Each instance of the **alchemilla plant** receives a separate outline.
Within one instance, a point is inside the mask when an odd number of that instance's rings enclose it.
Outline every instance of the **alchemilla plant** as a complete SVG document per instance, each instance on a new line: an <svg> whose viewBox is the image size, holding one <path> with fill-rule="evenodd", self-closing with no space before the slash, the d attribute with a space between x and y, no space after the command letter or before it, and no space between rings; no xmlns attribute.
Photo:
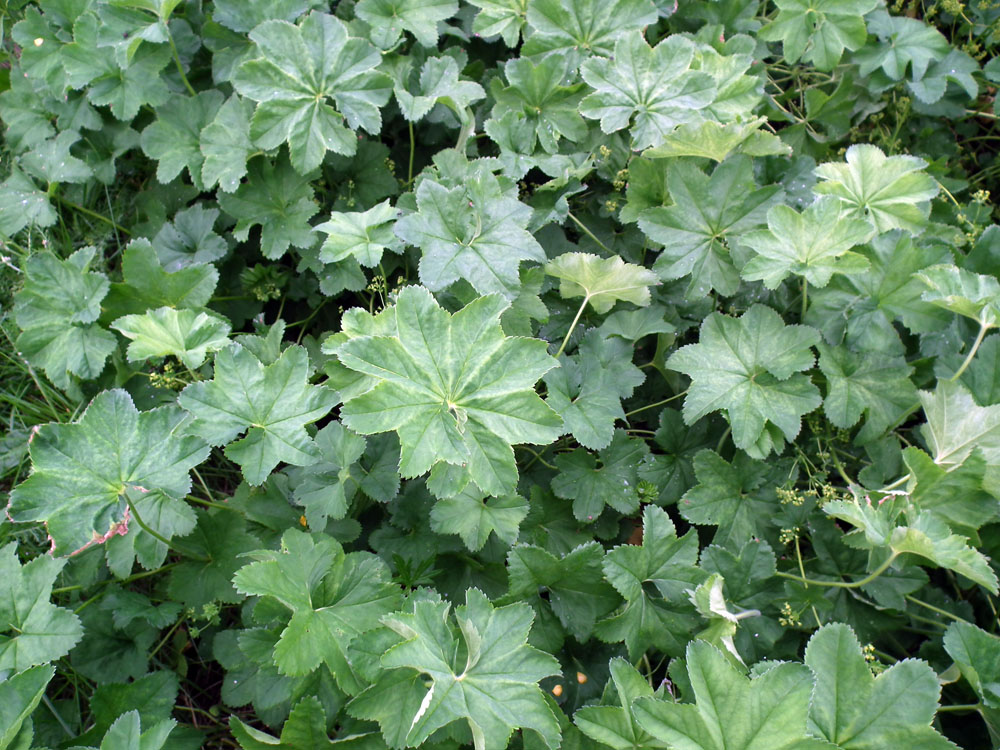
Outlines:
<svg viewBox="0 0 1000 750"><path fill-rule="evenodd" d="M0 4L0 417L0 749L194 750L204 748L823 750L1000 749L1000 233L991 196L999 190L1000 2L989 0L10 0Z"/></svg>

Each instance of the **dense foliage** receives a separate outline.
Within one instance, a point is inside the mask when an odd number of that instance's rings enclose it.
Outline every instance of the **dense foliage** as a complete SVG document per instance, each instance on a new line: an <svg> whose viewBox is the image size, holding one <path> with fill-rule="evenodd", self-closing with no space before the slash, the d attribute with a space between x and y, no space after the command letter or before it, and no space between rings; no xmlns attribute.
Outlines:
<svg viewBox="0 0 1000 750"><path fill-rule="evenodd" d="M1000 747L1000 626L997 615L1000 502L1000 234L989 192L1000 189L998 110L1000 3L992 0L308 0L5 0L2 10L0 254L2 440L0 450L0 748L428 748L927 749Z"/></svg>

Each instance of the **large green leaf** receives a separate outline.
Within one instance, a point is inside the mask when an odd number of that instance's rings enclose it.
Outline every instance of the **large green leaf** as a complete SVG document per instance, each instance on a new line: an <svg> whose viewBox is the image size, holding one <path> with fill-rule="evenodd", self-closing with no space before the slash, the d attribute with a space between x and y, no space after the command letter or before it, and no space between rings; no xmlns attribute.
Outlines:
<svg viewBox="0 0 1000 750"><path fill-rule="evenodd" d="M466 604L456 607L455 616L461 635L461 643L448 617L450 605L444 602L417 601L411 614L399 613L383 618L383 623L405 639L382 655L381 665L390 670L381 680L395 680L399 670L414 670L429 677L431 683L409 723L404 742L411 747L419 746L436 730L455 721L467 721L476 750L504 750L515 728L530 728L538 733L549 748L558 748L560 741L559 725L537 684L542 678L559 673L559 663L551 656L525 644L533 619L532 609L522 603L497 608L477 589L466 591Z"/></svg>
<svg viewBox="0 0 1000 750"><path fill-rule="evenodd" d="M920 391L918 395L928 422L920 429L936 464L949 468L960 465L975 449L979 449L990 465L1000 463L1000 405L981 407L976 403L967 389L961 384L949 381L939 381L934 391Z"/></svg>
<svg viewBox="0 0 1000 750"><path fill-rule="evenodd" d="M50 603L53 584L67 561L43 555L22 566L16 554L16 542L0 547L0 671L11 670L18 672L61 658L80 640L83 630L79 619L73 612ZM18 689L13 684L0 682L0 692ZM35 671L36 678L42 673Z"/></svg>
<svg viewBox="0 0 1000 750"><path fill-rule="evenodd" d="M380 107L387 102L391 92L388 77L374 70L381 61L380 55L367 41L349 36L348 28L336 17L313 10L298 26L282 20L269 20L256 27L249 35L263 53L260 58L243 63L235 74L234 85L240 94L259 102L251 123L251 137L260 148L273 149L287 141L292 166L302 175L319 166L328 150L350 156L357 151L357 138L352 131L360 127L377 134L381 127Z"/></svg>
<svg viewBox="0 0 1000 750"><path fill-rule="evenodd" d="M931 750L948 750L956 747L930 726L937 710L940 687L936 672L925 662L909 659L899 661L877 677L873 677L855 633L845 623L826 624L813 634L805 651L805 662L816 678L809 714L809 731L845 750L879 750L902 742L914 747Z"/></svg>
<svg viewBox="0 0 1000 750"><path fill-rule="evenodd" d="M129 394L120 389L99 393L76 423L42 425L29 444L34 473L11 492L8 513L13 521L44 521L57 554L69 554L91 544L103 542L128 528L129 516L126 499L134 503L149 492L172 498L182 498L190 489L189 471L208 456L208 448L199 437L181 435L184 413L172 405L139 413Z"/></svg>
<svg viewBox="0 0 1000 750"><path fill-rule="evenodd" d="M177 402L194 417L189 430L214 446L226 445L226 455L240 466L247 481L255 486L261 484L280 461L302 466L316 462L321 455L304 427L325 416L338 400L336 394L324 386L313 386L308 383L309 365L307 352L299 346L290 346L271 364L265 366L255 355L239 344L233 344L216 354L214 380L192 383L180 395ZM245 430L246 436L232 443Z"/></svg>
<svg viewBox="0 0 1000 750"><path fill-rule="evenodd" d="M526 41L522 51L523 56L531 56L556 51L590 52L601 55L612 55L616 41L626 32L641 29L657 21L657 9L650 0L535 0L531 0L527 5L527 22L536 31Z"/></svg>
<svg viewBox="0 0 1000 750"><path fill-rule="evenodd" d="M632 709L632 702L641 697L652 697L654 692L649 683L634 667L621 657L616 657L609 662L610 675L619 705L586 706L575 713L574 722L587 736L616 750L649 750L666 746L654 738L639 726Z"/></svg>
<svg viewBox="0 0 1000 750"><path fill-rule="evenodd" d="M769 41L782 41L782 52L785 59L794 65L800 58L812 63L821 71L830 71L839 63L845 49L856 51L867 42L867 32L863 16L877 6L875 0L778 0L776 4L779 10L774 20L760 30L757 37Z"/></svg>
<svg viewBox="0 0 1000 750"><path fill-rule="evenodd" d="M38 666L10 676L0 682L0 728L0 750L6 750L12 746L21 729L43 697L46 688L54 673L54 668L50 666Z"/></svg>
<svg viewBox="0 0 1000 750"><path fill-rule="evenodd" d="M676 703L651 697L640 697L632 704L639 726L654 737L672 747L694 750L822 750L831 747L826 741L810 737L807 731L807 718L813 681L808 669L800 664L778 663L747 680L716 647L700 640L693 640L687 645L686 666L695 701L691 703Z"/></svg>
<svg viewBox="0 0 1000 750"><path fill-rule="evenodd" d="M233 578L233 585L240 593L274 599L292 614L273 648L273 661L281 673L293 676L305 676L325 664L335 676L340 687L349 693L357 692L362 687L347 650L351 641L360 634L377 626L381 617L395 610L400 602L399 589L389 582L388 570L382 560L367 552L345 553L336 540L321 534L313 536L290 528L282 537L280 551L262 550L254 554L257 560L241 568Z"/></svg>
<svg viewBox="0 0 1000 750"><path fill-rule="evenodd" d="M787 326L773 310L758 303L737 320L715 312L703 321L699 343L682 347L667 360L667 367L687 374L692 382L685 399L683 413L686 424L691 424L712 411L724 411L730 423L735 444L755 457L762 457L783 444L782 439L793 440L799 432L801 416L821 405L819 391L801 371L812 367L814 358L811 347L819 341L819 332L805 326Z"/></svg>
<svg viewBox="0 0 1000 750"><path fill-rule="evenodd" d="M1000 283L995 276L974 273L950 264L941 264L925 268L916 275L929 289L922 294L922 299L934 305L974 320L983 328L995 327L1000 324Z"/></svg>
<svg viewBox="0 0 1000 750"><path fill-rule="evenodd" d="M473 481L490 495L512 494L518 476L511 443L545 444L557 438L562 420L533 392L534 383L557 362L547 354L545 341L504 336L498 318L509 305L499 294L479 298L452 316L442 309L426 289L406 286L399 294L395 305L383 313L388 329L380 335L365 335L350 339L335 351L344 366L375 379L373 389L345 401L340 414L345 424L363 435L396 430L401 444L400 474L405 477L419 476L440 462L466 467Z"/></svg>

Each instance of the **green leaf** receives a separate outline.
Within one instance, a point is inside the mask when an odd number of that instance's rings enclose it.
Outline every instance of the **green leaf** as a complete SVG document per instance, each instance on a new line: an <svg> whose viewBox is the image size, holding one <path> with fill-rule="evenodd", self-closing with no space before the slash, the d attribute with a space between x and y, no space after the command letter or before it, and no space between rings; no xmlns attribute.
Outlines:
<svg viewBox="0 0 1000 750"><path fill-rule="evenodd" d="M946 468L936 464L930 456L918 448L912 446L903 450L902 457L910 475L906 490L916 507L930 511L948 524L953 530L966 536L975 537L976 530L995 519L1000 508L1000 502L985 487L985 478L988 468L985 461L979 453L974 453L965 459L961 465Z"/></svg>
<svg viewBox="0 0 1000 750"><path fill-rule="evenodd" d="M586 706L575 713L573 719L576 725L590 738L616 750L643 750L665 746L640 727L634 716L632 705L637 698L654 696L654 692L648 681L634 667L621 657L614 657L609 664L610 675L619 705Z"/></svg>
<svg viewBox="0 0 1000 750"><path fill-rule="evenodd" d="M685 593L703 581L707 575L696 566L698 555L697 531L691 528L681 537L677 537L674 525L667 513L656 506L648 505L643 510L643 530L641 546L627 544L619 545L606 554L604 565L605 579L627 600L622 608L596 625L596 636L607 642L625 641L631 660L652 647L667 654L678 655L683 652L683 644L696 623Z"/></svg>
<svg viewBox="0 0 1000 750"><path fill-rule="evenodd" d="M722 163L731 153L742 153L750 156L791 155L791 148L773 134L759 131L767 119L757 116L745 122L734 121L723 124L710 120L683 123L662 138L659 145L646 150L643 155L649 158L668 158L684 156L703 157Z"/></svg>
<svg viewBox="0 0 1000 750"><path fill-rule="evenodd" d="M380 49L388 49L397 43L403 31L409 31L423 47L436 47L438 42L438 23L447 20L458 12L458 4L456 0L361 0L355 7L357 16L372 26L371 35L372 40Z"/></svg>
<svg viewBox="0 0 1000 750"><path fill-rule="evenodd" d="M360 685L347 650L352 640L360 634L377 626L381 617L395 610L400 604L399 589L389 581L388 569L378 557L366 552L345 553L336 540L321 534L313 536L290 528L282 537L280 551L262 550L254 554L258 560L241 568L233 578L233 586L242 594L273 598L292 614L273 650L274 663L282 674L300 677L309 674L325 663L342 689L349 693L358 692Z"/></svg>
<svg viewBox="0 0 1000 750"><path fill-rule="evenodd" d="M365 435L396 430L402 447L399 471L403 477L419 476L439 462L467 466L472 480L489 495L512 494L518 477L511 442L545 444L557 438L562 421L532 390L536 381L557 363L546 352L546 342L534 339L504 337L498 319L508 305L498 294L479 298L451 316L441 308L427 290L420 287L403 287L395 305L382 313L392 335L365 335L348 340L335 353L347 368L374 378L375 388L346 400L340 411L344 424Z"/></svg>
<svg viewBox="0 0 1000 750"><path fill-rule="evenodd" d="M162 307L139 315L128 315L118 319L110 326L132 341L126 350L129 361L143 361L152 357L176 356L188 369L194 370L201 366L205 360L208 352L218 351L229 343L230 326L228 321L211 314L188 309L178 310L168 307Z"/></svg>
<svg viewBox="0 0 1000 750"><path fill-rule="evenodd" d="M320 249L319 259L326 263L334 263L354 256L363 266L372 267L379 265L386 248L398 252L400 243L393 232L393 223L398 213L387 200L363 212L332 212L329 220L316 226L315 229L328 235Z"/></svg>
<svg viewBox="0 0 1000 750"><path fill-rule="evenodd" d="M483 37L500 36L508 47L515 47L520 37L521 30L524 25L528 0L469 0L470 4L480 9L473 22L473 32Z"/></svg>
<svg viewBox="0 0 1000 750"><path fill-rule="evenodd" d="M157 178L161 183L167 183L177 177L186 167L196 187L203 187L202 179L204 156L200 148L202 130L210 124L218 113L223 101L222 92L210 90L199 93L197 97L174 96L163 106L157 109L157 119L142 131L141 144L144 154L158 161Z"/></svg>
<svg viewBox="0 0 1000 750"><path fill-rule="evenodd" d="M0 187L0 232L9 237L16 234L29 225L48 227L56 223L58 217L51 205L45 192L40 191L30 178L17 169L12 169L10 174Z"/></svg>
<svg viewBox="0 0 1000 750"><path fill-rule="evenodd" d="M842 202L849 216L869 221L879 234L897 228L917 235L926 226L930 199L938 194L938 185L923 169L928 165L922 158L900 155L887 157L878 147L866 144L849 146L845 157L846 163L827 162L817 167L815 171L821 181L813 188L817 194L834 196Z"/></svg>
<svg viewBox="0 0 1000 750"><path fill-rule="evenodd" d="M800 59L813 63L818 70L830 72L840 61L845 48L852 51L860 49L867 40L867 32L863 16L875 8L877 4L874 0L779 0L776 4L779 10L777 17L758 32L758 38L768 41L782 41L782 53L787 62L793 64Z"/></svg>
<svg viewBox="0 0 1000 750"><path fill-rule="evenodd" d="M324 386L308 385L309 365L307 352L300 346L288 347L276 361L267 366L239 344L233 344L216 354L214 380L194 383L184 388L177 402L194 417L188 430L215 446L227 445L225 454L240 466L246 480L253 485L260 485L280 461L301 466L316 462L321 454L304 427L325 416L338 400L336 394ZM232 443L245 430L246 436Z"/></svg>
<svg viewBox="0 0 1000 750"><path fill-rule="evenodd" d="M100 746L100 750L161 750L165 744L176 723L174 719L167 719L155 724L144 732L142 731L139 713L133 710L120 716L111 726L105 734Z"/></svg>
<svg viewBox="0 0 1000 750"><path fill-rule="evenodd" d="M314 229L308 222L319 210L314 200L314 192L308 180L302 177L283 159L276 165L264 159L257 159L249 168L247 180L233 194L219 193L218 198L221 209L238 220L232 235L243 243L247 240L252 227L260 225L261 250L266 258L274 261L284 255L289 247L308 248L315 242Z"/></svg>
<svg viewBox="0 0 1000 750"><path fill-rule="evenodd" d="M599 55L613 55L615 42L629 31L642 29L657 22L657 11L652 2L645 0L550 0L533 0L527 3L527 22L536 31L525 42L521 52L522 56L534 56L555 51L573 51L579 55L581 51Z"/></svg>
<svg viewBox="0 0 1000 750"><path fill-rule="evenodd" d="M930 511L920 511L897 500L884 499L880 505L871 505L870 500L863 504L856 498L852 501L834 500L824 504L823 509L829 516L849 522L858 529L851 536L854 545L873 549L888 548L894 555L911 554L924 558L935 565L952 570L995 593L999 590L997 578L985 556L976 549L969 546L967 538L953 533L947 525Z"/></svg>
<svg viewBox="0 0 1000 750"><path fill-rule="evenodd" d="M1000 406L979 407L963 385L949 381L939 381L934 391L919 391L918 395L928 422L920 429L935 463L947 468L961 464L977 447L990 465L1000 463Z"/></svg>
<svg viewBox="0 0 1000 750"><path fill-rule="evenodd" d="M21 566L16 553L17 543L10 543L0 549L0 630L5 631L0 636L0 670L12 670L19 672L64 657L80 639L83 631L79 619L72 611L57 606L49 602L53 584L66 562L47 555L42 555ZM1 692L7 683L0 682Z"/></svg>
<svg viewBox="0 0 1000 750"><path fill-rule="evenodd" d="M25 722L30 716L41 700L48 684L54 673L54 668L50 666L38 666L10 676L0 682L0 726L5 727L0 734L0 750L6 750L12 746Z"/></svg>
<svg viewBox="0 0 1000 750"><path fill-rule="evenodd" d="M878 10L868 17L868 31L878 36L880 44L867 47L858 55L861 75L867 76L880 67L885 74L895 81L903 80L908 67L911 80L916 81L923 79L929 64L933 61L944 57L950 49L949 43L942 33L922 21L904 16L894 16L883 10Z"/></svg>
<svg viewBox="0 0 1000 750"><path fill-rule="evenodd" d="M85 162L71 154L70 150L80 139L80 134L70 130L64 130L54 137L33 145L32 149L20 158L20 164L30 174L48 184L57 183L84 183L93 177L93 171Z"/></svg>
<svg viewBox="0 0 1000 750"><path fill-rule="evenodd" d="M228 247L226 241L212 230L219 215L218 209L206 209L200 203L175 213L172 222L163 225L151 242L160 262L168 272L173 272L189 266L208 264L220 259L226 254Z"/></svg>
<svg viewBox="0 0 1000 750"><path fill-rule="evenodd" d="M580 522L590 522L598 518L606 507L610 507L624 514L634 513L639 507L637 468L650 452L643 440L629 438L624 430L615 430L611 443L598 453L599 460L591 453L581 448L557 456L554 463L560 472L552 481L552 490L558 496L573 501L573 514Z"/></svg>
<svg viewBox="0 0 1000 750"><path fill-rule="evenodd" d="M496 101L492 116L499 121L509 112L526 123L546 152L557 153L559 140L563 138L576 142L587 136L587 126L579 111L579 105L583 95L583 84L564 85L569 77L569 60L566 55L555 53L536 61L520 58L508 60L504 67L504 75L510 85L503 87L499 79L495 79L490 88ZM530 139L531 151L534 151L534 139Z"/></svg>
<svg viewBox="0 0 1000 750"><path fill-rule="evenodd" d="M781 436L790 441L799 433L801 416L810 412L821 404L819 392L806 375L799 373L812 367L814 358L810 347L819 342L819 333L806 326L786 326L776 312L756 303L739 320L713 312L703 323L699 343L682 347L667 360L667 367L687 374L692 382L685 399L683 413L685 422L690 425L712 411L724 411L731 425L734 443L753 457L760 458L781 447ZM781 433L768 428L773 424Z"/></svg>
<svg viewBox="0 0 1000 750"><path fill-rule="evenodd" d="M29 444L34 473L11 492L8 514L15 522L44 521L57 554L70 554L94 543L101 543L128 528L126 497L134 501L150 492L176 499L184 497L190 489L189 470L203 461L208 455L208 448L198 437L180 435L184 416L179 409L169 406L139 413L127 392L118 389L98 394L76 423L42 425Z"/></svg>
<svg viewBox="0 0 1000 750"><path fill-rule="evenodd" d="M163 307L183 309L204 307L209 301L215 289L219 276L218 271L211 265L190 266L170 273L163 268L152 244L147 239L135 239L125 248L122 258L122 282L113 283L103 306L102 320L113 320L128 314L144 314L147 310Z"/></svg>
<svg viewBox="0 0 1000 750"><path fill-rule="evenodd" d="M824 288L834 274L862 274L871 268L865 256L848 251L853 247L863 243L871 237L871 225L865 221L842 216L840 202L833 198L822 197L800 213L785 205L775 205L767 213L768 230L749 232L741 237L741 243L751 248L757 255L749 260L741 271L742 278L753 281L761 280L767 288L774 289L791 274L802 276L810 285Z"/></svg>
<svg viewBox="0 0 1000 750"><path fill-rule="evenodd" d="M1000 324L1000 282L993 276L973 273L950 264L941 264L925 268L915 275L929 288L922 294L922 299L934 305L974 320L983 328L995 327Z"/></svg>
<svg viewBox="0 0 1000 750"><path fill-rule="evenodd" d="M539 595L545 591L545 600L563 627L583 644L590 637L596 620L606 615L619 604L620 598L603 580L602 565L605 551L599 543L593 541L577 547L559 557L537 546L525 544L516 544L507 555L508 590L507 599L533 602L534 606L544 606Z"/></svg>
<svg viewBox="0 0 1000 750"><path fill-rule="evenodd" d="M298 26L282 20L265 21L250 32L250 37L258 46L263 56L243 63L238 69L233 83L239 93L258 102L251 124L251 138L262 149L273 149L287 141L292 167L303 175L319 166L328 150L350 156L357 151L357 139L353 131L360 127L373 134L381 129L380 107L388 101L390 91L388 77L374 71L381 61L380 55L367 41L349 36L347 27L336 17L313 10ZM337 108L328 103L331 98Z"/></svg>
<svg viewBox="0 0 1000 750"><path fill-rule="evenodd" d="M834 746L848 750L873 750L888 747L904 739L915 747L945 750L956 747L930 726L937 712L940 689L937 674L926 662L910 659L899 661L876 677L872 675L855 634L847 624L834 623L825 625L813 634L805 651L805 663L813 672L815 683L809 714L809 729L812 734L830 741Z"/></svg>
<svg viewBox="0 0 1000 750"><path fill-rule="evenodd" d="M943 638L944 648L958 666L962 674L980 699L990 709L1000 709L1000 638L964 621L954 621L948 627Z"/></svg>
<svg viewBox="0 0 1000 750"><path fill-rule="evenodd" d="M670 746L704 750L821 750L831 745L807 735L806 726L813 680L807 668L799 664L779 663L749 679L738 672L720 650L704 641L694 640L687 645L686 665L695 700L691 703L676 703L649 697L640 697L632 704L639 726L654 737Z"/></svg>
<svg viewBox="0 0 1000 750"><path fill-rule="evenodd" d="M485 173L470 179L465 185L449 188L428 178L421 181L416 190L417 211L396 221L395 231L405 242L422 250L419 268L420 281L431 291L441 291L460 279L466 279L481 295L498 292L511 299L515 298L520 287L518 268L523 259L545 263L545 252L526 228L531 215L530 207L503 194L495 177Z"/></svg>
<svg viewBox="0 0 1000 750"><path fill-rule="evenodd" d="M430 517L431 527L438 534L458 534L468 549L475 552L483 548L492 533L507 547L517 540L520 523L528 513L528 502L516 495L488 498L481 491L477 491L472 484L455 496L439 500L433 506Z"/></svg>
<svg viewBox="0 0 1000 750"><path fill-rule="evenodd" d="M651 49L639 32L621 33L610 59L595 57L585 60L581 67L581 75L588 84L596 90L581 102L580 111L586 118L599 119L603 133L613 133L628 127L635 117L630 130L634 149L660 145L664 137L675 127L696 117L695 113L712 102L717 92L714 78L706 73L689 69L694 57L694 44L680 35L669 36Z"/></svg>
<svg viewBox="0 0 1000 750"><path fill-rule="evenodd" d="M831 347L821 343L816 346L819 352L819 367L827 379L827 393L824 402L824 412L834 425L843 429L854 427L865 413L865 422L856 439L860 445L874 440L904 417L917 402L917 392L910 379L913 370L903 359L872 352L856 354L842 347Z"/></svg>
<svg viewBox="0 0 1000 750"><path fill-rule="evenodd" d="M665 247L653 268L663 280L672 280L692 276L687 288L687 297L691 299L704 296L714 289L727 296L735 293L739 286L739 274L734 266L726 243L764 223L768 207L774 202L779 191L777 186L755 189L751 160L746 156L733 156L715 168L710 178L691 162L681 161L672 164L667 170L667 183L674 205L667 207L654 207L640 213L639 225L644 234Z"/></svg>
<svg viewBox="0 0 1000 750"><path fill-rule="evenodd" d="M230 716L230 729L243 750L269 750L274 747L280 750L311 750L315 748L332 747L336 744L328 737L326 713L320 699L314 696L307 696L299 700L291 711L281 730L280 738L267 734L244 723L235 714Z"/></svg>
<svg viewBox="0 0 1000 750"><path fill-rule="evenodd" d="M94 378L100 374L107 358L117 346L113 335L95 323L100 313L100 304L109 290L108 278L102 273L88 270L96 252L94 247L86 247L77 251L64 261L47 252L33 255L24 264L25 286L14 296L14 317L22 332L16 343L18 349L31 363L44 369L50 380L61 388L68 388L72 381L71 377Z"/></svg>
<svg viewBox="0 0 1000 750"><path fill-rule="evenodd" d="M400 59L395 78L394 93L404 118L411 122L425 118L439 102L446 106L463 122L467 119L466 108L473 102L485 97L485 92L479 84L468 80L460 80L459 66L453 56L429 57L419 69L419 76L410 73L411 61L407 58Z"/></svg>
<svg viewBox="0 0 1000 750"><path fill-rule="evenodd" d="M247 172L246 164L254 150L250 135L250 123L253 107L250 102L234 94L219 107L212 121L203 128L199 135L199 147L203 160L200 178L205 188L209 189L218 183L221 190L229 194L237 189L240 180Z"/></svg>
<svg viewBox="0 0 1000 750"><path fill-rule="evenodd" d="M461 633L461 646L448 616L450 605L444 602L417 601L412 614L400 613L383 618L383 623L405 639L382 656L381 663L387 669L408 668L428 676L432 682L411 722L405 740L408 746L417 747L435 731L455 721L467 721L476 750L504 750L515 728L530 728L537 732L549 748L558 748L560 740L559 726L537 683L542 678L559 673L559 664L552 656L525 645L533 617L531 608L521 603L497 608L477 589L466 591L466 604L456 607L455 618ZM398 679L391 671L384 679Z"/></svg>
<svg viewBox="0 0 1000 750"><path fill-rule="evenodd" d="M564 298L584 297L583 305L589 303L595 311L602 314L610 311L617 301L627 301L639 306L647 306L650 302L649 286L659 284L657 276L646 268L625 262L618 255L605 259L586 253L575 252L562 254L546 264L545 270L547 274L560 279L560 296Z"/></svg>
<svg viewBox="0 0 1000 750"><path fill-rule="evenodd" d="M274 19L292 22L313 7L323 5L317 0L215 0L212 19L235 32L249 32L263 22Z"/></svg>

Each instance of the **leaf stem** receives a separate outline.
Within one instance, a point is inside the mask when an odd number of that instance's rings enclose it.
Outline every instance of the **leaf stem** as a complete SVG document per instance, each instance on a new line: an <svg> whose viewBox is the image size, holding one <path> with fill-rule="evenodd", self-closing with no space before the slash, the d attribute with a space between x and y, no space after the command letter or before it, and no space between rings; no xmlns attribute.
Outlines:
<svg viewBox="0 0 1000 750"><path fill-rule="evenodd" d="M590 295L586 295L575 316L563 340L561 345L555 355L556 360L563 353L572 334L586 306L590 299Z"/></svg>
<svg viewBox="0 0 1000 750"><path fill-rule="evenodd" d="M954 712L979 711L982 707L982 703L977 703L975 704L958 704L946 706L939 706L938 712Z"/></svg>
<svg viewBox="0 0 1000 750"><path fill-rule="evenodd" d="M964 372L970 364L982 342L986 333L992 326L981 322L979 331L975 340L967 356L959 368L948 381L952 382L956 381Z"/></svg>
<svg viewBox="0 0 1000 750"><path fill-rule="evenodd" d="M800 320L804 320L806 316L808 304L808 283L807 279L803 277L802 284L802 296L801 305Z"/></svg>
<svg viewBox="0 0 1000 750"><path fill-rule="evenodd" d="M813 585L821 587L832 587L849 589L861 587L870 583L876 579L889 568L899 554L894 552L886 561L864 578L857 581L850 582L838 581L824 581L812 579L807 579L804 575L798 576L787 573L781 571L777 571L776 575L788 579L797 581L801 583L805 586Z"/></svg>
<svg viewBox="0 0 1000 750"><path fill-rule="evenodd" d="M187 495L188 500L207 507L222 509L237 513L243 516L243 512L239 509L235 507L227 505L226 504L204 499L193 495Z"/></svg>
<svg viewBox="0 0 1000 750"><path fill-rule="evenodd" d="M172 34L167 26L167 36L175 64L183 84L192 97L196 97L197 93L190 83L183 68L175 42Z"/></svg>
<svg viewBox="0 0 1000 750"><path fill-rule="evenodd" d="M127 236L131 237L131 232L118 224L113 220L74 202L68 200L57 194L54 194L49 197L54 197L59 203L90 217L103 222L111 226L117 231L121 232Z"/></svg>
<svg viewBox="0 0 1000 750"><path fill-rule="evenodd" d="M75 737L76 735L67 724L47 695L43 693L42 697L42 701L56 720L59 725L67 735L71 738Z"/></svg>
<svg viewBox="0 0 1000 750"><path fill-rule="evenodd" d="M408 120L409 140L409 157L407 179L407 186L412 185L413 179L413 169L415 154L415 139L413 122Z"/></svg>
<svg viewBox="0 0 1000 750"><path fill-rule="evenodd" d="M582 232L606 252L613 255L616 254L609 248L580 221L572 212L568 211L567 214L570 219L577 225Z"/></svg>
<svg viewBox="0 0 1000 750"><path fill-rule="evenodd" d="M963 618L948 611L931 604L918 599L910 595L904 595L904 598L908 601L923 607L936 613L959 622L968 622Z"/></svg>
<svg viewBox="0 0 1000 750"><path fill-rule="evenodd" d="M671 402L686 395L688 391L687 390L665 399L649 404L640 407L628 412L624 415L626 419L631 416L646 410L653 409Z"/></svg>
<svg viewBox="0 0 1000 750"><path fill-rule="evenodd" d="M189 553L179 549L166 538L153 529L144 522L138 512L135 505L130 499L126 497L126 501L132 514L140 528L157 540L164 544L167 548L194 560L202 562L210 562L209 558Z"/></svg>

